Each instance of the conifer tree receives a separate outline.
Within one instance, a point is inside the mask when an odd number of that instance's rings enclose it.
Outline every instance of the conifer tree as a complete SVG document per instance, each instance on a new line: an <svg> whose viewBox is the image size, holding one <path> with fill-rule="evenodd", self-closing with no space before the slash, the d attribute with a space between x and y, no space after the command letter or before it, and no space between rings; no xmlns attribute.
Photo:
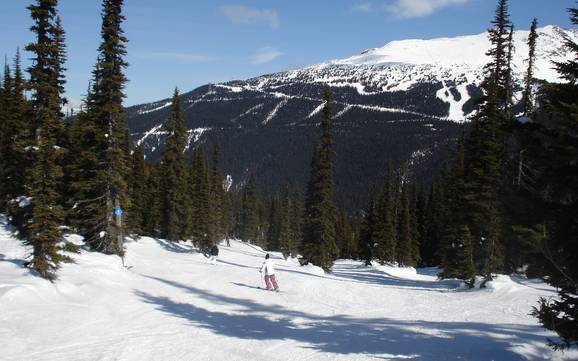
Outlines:
<svg viewBox="0 0 578 361"><path fill-rule="evenodd" d="M446 260L446 264L440 277L445 278L457 278L463 280L469 288L473 288L474 286L476 271L473 259L473 248L471 236L468 226L464 225L459 228L459 229L453 242L452 247L455 251L454 258Z"/></svg>
<svg viewBox="0 0 578 361"><path fill-rule="evenodd" d="M123 0L103 0L102 11L102 26L101 30L102 42L98 50L98 60L93 73L93 86L88 102L88 114L94 130L95 169L91 170L93 177L85 186L89 188L86 192L91 197L82 201L87 216L85 228L85 240L92 249L108 254L124 255L124 223L118 222L117 211L128 207L127 181L128 169L127 163L128 155L128 131L122 103L124 96L124 86L127 80L123 72L128 65L124 60L127 40L121 27L124 17L122 13Z"/></svg>
<svg viewBox="0 0 578 361"><path fill-rule="evenodd" d="M508 7L508 0L498 0L498 4L493 21L492 20L493 27L488 30L489 41L492 45L486 54L490 57L490 61L485 67L486 78L483 85L487 98L495 102L499 109L504 110L508 108L510 100L508 94L509 90L510 70L508 66L508 60L510 52L510 33L512 24L509 18Z"/></svg>
<svg viewBox="0 0 578 361"><path fill-rule="evenodd" d="M218 136L215 134L213 141L212 164L210 178L210 191L211 213L212 219L210 225L211 236L209 237L215 242L225 237L224 224L223 226L224 218L223 211L224 201L223 176L220 167L220 148Z"/></svg>
<svg viewBox="0 0 578 361"><path fill-rule="evenodd" d="M131 200L130 204L129 215L127 219L128 223L128 227L131 232L138 235L143 235L146 226L144 214L147 208L151 206L148 202L147 195L148 190L147 183L147 166L145 160L143 145L141 144L134 149L131 162L131 172L129 186L129 192Z"/></svg>
<svg viewBox="0 0 578 361"><path fill-rule="evenodd" d="M286 259L295 251L295 246L291 237L291 226L290 222L291 206L290 193L289 188L287 185L282 192L281 195L279 213L279 249L282 253L284 258Z"/></svg>
<svg viewBox="0 0 578 361"><path fill-rule="evenodd" d="M321 125L321 135L316 160L312 161L311 178L308 191L308 201L305 207L304 226L304 232L302 246L302 253L305 258L314 264L320 266L326 271L330 271L339 251L336 244L335 226L336 210L332 200L333 176L333 163L335 155L333 149L332 126L332 95L330 90L326 87L324 96L325 104L323 110L323 119Z"/></svg>
<svg viewBox="0 0 578 361"><path fill-rule="evenodd" d="M143 224L143 234L153 237L158 237L160 234L160 227L159 225L161 217L162 199L162 174L161 176L162 169L160 165L145 163L146 184L145 201L147 206L142 210Z"/></svg>
<svg viewBox="0 0 578 361"><path fill-rule="evenodd" d="M549 283L558 289L558 297L554 299L541 299L539 306L533 312L545 328L555 331L561 337L561 342L550 340L550 345L556 348L578 347L578 244L576 240L578 236L578 165L578 80L578 43L567 37L565 45L573 56L569 61L555 63L556 69L565 82L560 84L549 84L545 89L546 113L538 117L538 125L535 130L536 134L527 145L536 172L535 189L531 194L544 211L541 224L530 225L537 240L537 249L544 255L540 265ZM578 25L578 7L569 9L572 24Z"/></svg>
<svg viewBox="0 0 578 361"><path fill-rule="evenodd" d="M242 240L256 242L258 239L259 222L258 215L258 203L256 191L256 178L255 171L251 170L249 173L249 177L243 193L242 204L242 210L240 220L240 228L241 226L240 235Z"/></svg>
<svg viewBox="0 0 578 361"><path fill-rule="evenodd" d="M407 182L404 183L401 195L401 199L399 215L400 218L399 223L399 234L397 246L397 261L401 266L412 267L416 266L419 261L419 247L412 231L413 228L410 205L410 196Z"/></svg>
<svg viewBox="0 0 578 361"><path fill-rule="evenodd" d="M391 167L387 173L383 188L380 194L375 207L375 216L373 237L376 244L376 248L375 253L381 264L396 262L396 234L394 226L393 215L394 211L393 208L391 176L392 178Z"/></svg>
<svg viewBox="0 0 578 361"><path fill-rule="evenodd" d="M20 57L20 53L18 49L14 61L14 75L12 75L9 67L6 63L3 79L2 96L0 100L0 122L2 127L0 137L0 156L2 160L0 173L2 181L0 187L0 209L5 210L9 202L24 194L25 174L29 164L26 150L28 146L32 144L31 134L32 130L29 119L29 103L26 99L24 93L27 84L22 73ZM11 207L7 211L14 222L18 218L16 214L18 207ZM16 224L20 229L23 224Z"/></svg>
<svg viewBox="0 0 578 361"><path fill-rule="evenodd" d="M267 250L276 251L280 251L281 230L281 206L281 202L278 195L276 194L271 198L269 210L269 215L267 225L267 233L266 240L264 245Z"/></svg>
<svg viewBox="0 0 578 361"><path fill-rule="evenodd" d="M296 256L299 248L300 248L300 244L302 232L303 216L303 204L302 197L301 193L297 184L293 184L291 188L290 200L289 209L289 252L292 256Z"/></svg>
<svg viewBox="0 0 578 361"><path fill-rule="evenodd" d="M339 246L340 252L340 258L351 259L356 259L358 255L358 247L359 241L357 238L357 233L355 227L355 221L349 217L345 211L342 209L339 213L338 219L336 225L337 242Z"/></svg>
<svg viewBox="0 0 578 361"><path fill-rule="evenodd" d="M485 277L480 287L485 287L486 282L492 280L492 274L503 267L502 250L500 208L499 199L503 172L506 167L504 160L505 128L509 126L512 118L509 109L511 101L510 74L511 70L508 66L509 45L511 24L508 13L507 0L500 0L493 22L494 27L489 30L489 38L492 46L486 54L492 59L485 67L486 77L482 85L484 93L477 107L477 111L472 120L471 131L465 145L465 156L466 172L464 190L465 208L474 246L474 256L477 272Z"/></svg>
<svg viewBox="0 0 578 361"><path fill-rule="evenodd" d="M34 130L34 156L27 175L26 192L31 200L31 214L26 226L26 243L33 247L33 257L28 266L35 270L44 278L52 280L56 278L56 271L64 258L60 253L59 243L62 239L60 228L64 217L62 208L58 205L58 182L63 173L58 161L61 156L57 137L62 126L60 108L62 101L61 75L60 50L56 40L56 26L57 0L38 0L36 4L28 6L34 23L31 29L36 35L36 41L25 48L34 54L33 64L29 69L32 92L32 111Z"/></svg>
<svg viewBox="0 0 578 361"><path fill-rule="evenodd" d="M514 78L512 66L512 63L515 49L514 48L513 38L514 30L514 26L512 23L509 28L508 38L507 45L507 62L505 72L505 106L504 110L507 112L511 112L511 109L513 105L513 100L512 98L514 90ZM509 114L510 118L513 115Z"/></svg>
<svg viewBox="0 0 578 361"><path fill-rule="evenodd" d="M437 177L432 184L430 188L430 192L428 197L424 228L425 228L424 242L420 243L420 253L422 257L422 264L426 266L435 266L440 265L440 249L442 242L443 230L443 226L446 221L445 212L445 193L443 187L443 182L441 177Z"/></svg>
<svg viewBox="0 0 578 361"><path fill-rule="evenodd" d="M171 112L164 128L168 135L165 145L162 162L163 178L163 190L161 232L162 237L172 241L182 240L186 240L188 235L189 229L188 223L191 217L190 201L189 197L187 177L188 172L185 162L185 150L187 143L187 138L184 115L182 108L180 95L177 88L175 89L172 101L172 105Z"/></svg>
<svg viewBox="0 0 578 361"><path fill-rule="evenodd" d="M361 232L359 242L359 258L364 261L366 266L371 266L371 262L375 257L375 239L374 241L375 229L376 207L375 193L371 191L369 198L368 205L364 213L361 228Z"/></svg>
<svg viewBox="0 0 578 361"><path fill-rule="evenodd" d="M199 144L195 149L193 161L191 182L192 190L191 192L193 205L192 232L193 239L196 245L204 252L208 251L214 243L214 240L210 238L212 234L210 230L212 218L212 212L210 198L210 183L208 167L204 144Z"/></svg>
<svg viewBox="0 0 578 361"><path fill-rule="evenodd" d="M530 32L527 43L529 48L529 52L527 61L528 65L525 77L525 87L523 97L523 103L524 115L527 116L532 112L533 108L533 101L532 86L534 79L534 72L536 56L536 45L538 37L537 31L537 25L538 23L536 18L534 18L531 25Z"/></svg>
<svg viewBox="0 0 578 361"><path fill-rule="evenodd" d="M469 279L470 275L463 275L461 265L466 261L458 259L461 245L458 239L464 233L463 228L467 221L465 209L465 200L462 198L465 191L465 185L464 181L465 173L465 150L463 140L459 141L457 156L454 166L444 172L443 179L446 191L445 204L445 218L439 253L441 266L445 269L439 277L455 277L466 280ZM471 232L469 237L471 240Z"/></svg>

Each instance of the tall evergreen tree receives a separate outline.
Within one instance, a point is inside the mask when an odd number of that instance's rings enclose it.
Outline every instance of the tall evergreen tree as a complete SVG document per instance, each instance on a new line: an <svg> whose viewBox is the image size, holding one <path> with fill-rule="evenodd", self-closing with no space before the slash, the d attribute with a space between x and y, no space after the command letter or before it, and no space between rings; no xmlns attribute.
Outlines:
<svg viewBox="0 0 578 361"><path fill-rule="evenodd" d="M266 241L264 245L267 250L275 251L279 251L280 249L282 213L281 205L281 201L278 194L274 194L271 198L269 210L269 215L267 225L267 232Z"/></svg>
<svg viewBox="0 0 578 361"><path fill-rule="evenodd" d="M420 245L420 253L422 256L422 264L426 266L433 266L440 265L440 248L442 244L443 228L447 218L445 217L446 211L445 192L443 188L443 182L441 177L437 177L432 184L430 189L430 193L428 197L425 221L425 231L424 240Z"/></svg>
<svg viewBox="0 0 578 361"><path fill-rule="evenodd" d="M144 214L147 208L151 206L148 202L147 195L148 190L147 183L147 166L145 160L143 145L141 144L134 149L131 161L131 169L129 185L129 192L131 201L127 219L129 229L133 234L143 235L146 226Z"/></svg>
<svg viewBox="0 0 578 361"><path fill-rule="evenodd" d="M511 77L508 59L510 54L509 47L511 43L509 40L512 25L509 17L508 8L508 0L498 0L498 4L493 21L492 20L493 27L488 30L489 41L492 45L487 53L491 60L485 67L486 77L483 85L487 98L495 101L500 110L506 110L509 106L509 99L508 95L509 89L509 82Z"/></svg>
<svg viewBox="0 0 578 361"><path fill-rule="evenodd" d="M524 115L527 116L532 112L533 108L533 101L532 86L534 79L534 72L536 56L536 45L538 37L537 31L537 26L538 22L536 18L534 18L531 25L530 32L527 43L529 48L529 52L527 61L528 65L525 77L525 85L523 97L523 103Z"/></svg>
<svg viewBox="0 0 578 361"><path fill-rule="evenodd" d="M208 167L204 144L199 144L195 149L193 161L191 182L192 190L191 192L193 205L192 232L194 243L203 251L209 251L215 241L211 237L211 230L212 212L210 198L210 183Z"/></svg>
<svg viewBox="0 0 578 361"><path fill-rule="evenodd" d="M493 21L494 27L489 30L489 38L492 45L487 54L491 60L485 67L486 77L482 85L484 93L478 105L476 114L472 120L471 131L465 145L465 174L464 197L466 201L465 209L469 218L468 222L475 247L474 252L477 272L485 277L482 287L492 278L492 274L502 268L502 243L501 236L502 222L500 218L500 192L504 171L506 167L504 159L505 145L505 129L510 125L511 117L509 110L511 102L510 70L508 63L511 23L509 19L507 0L500 0Z"/></svg>
<svg viewBox="0 0 578 361"><path fill-rule="evenodd" d="M326 271L330 271L339 251L336 244L335 227L336 210L332 200L333 178L333 163L335 155L333 149L332 126L332 95L330 90L326 87L324 95L325 104L323 110L323 119L321 125L321 135L316 161L313 161L314 167L311 171L311 178L308 193L309 198L305 208L304 227L304 232L302 246L302 253L305 258L314 264L320 266Z"/></svg>
<svg viewBox="0 0 578 361"><path fill-rule="evenodd" d="M211 235L210 238L215 242L225 237L223 208L225 199L225 196L223 186L224 179L220 167L220 146L218 137L215 133L213 140L212 165L210 175L210 191L211 213L212 218L210 231Z"/></svg>
<svg viewBox="0 0 578 361"><path fill-rule="evenodd" d="M287 259L295 250L295 245L291 236L291 222L290 218L291 214L291 200L289 186L286 186L283 190L281 194L280 204L280 208L279 241L279 248L282 253L284 258Z"/></svg>
<svg viewBox="0 0 578 361"><path fill-rule="evenodd" d="M375 192L371 191L369 198L368 205L363 215L358 249L360 259L364 261L365 266L370 266L372 261L375 257L375 242L374 238L375 232L376 206L376 197Z"/></svg>
<svg viewBox="0 0 578 361"><path fill-rule="evenodd" d="M94 146L96 162L93 171L94 179L85 186L90 188L86 193L91 194L91 198L83 200L83 206L87 211L85 239L92 249L109 254L124 255L124 225L115 213L120 209L126 209L128 205L127 182L128 168L127 164L128 152L128 130L122 104L124 97L124 86L127 80L123 72L128 65L124 59L127 40L121 27L124 17L122 13L123 0L103 0L102 11L102 26L101 30L102 42L99 48L98 60L93 73L93 86L88 103L88 112L95 131L94 138Z"/></svg>
<svg viewBox="0 0 578 361"><path fill-rule="evenodd" d="M419 245L414 237L412 230L412 228L416 225L412 224L410 195L407 181L403 186L401 197L399 216L400 217L399 224L399 234L397 246L397 258L398 262L401 266L412 267L416 266L419 261Z"/></svg>
<svg viewBox="0 0 578 361"><path fill-rule="evenodd" d="M13 77L8 64L6 64L3 81L2 94L0 101L0 122L2 127L0 137L0 157L2 157L0 174L2 179L0 187L0 209L5 210L9 202L24 194L25 174L29 164L26 150L28 146L32 145L31 133L32 129L29 119L30 113L29 104L24 95L27 85L22 72L20 60L20 52L18 49L14 61L14 72ZM12 207L7 211L13 220L19 217L15 214L18 207Z"/></svg>
<svg viewBox="0 0 578 361"><path fill-rule="evenodd" d="M452 260L449 260L449 267L445 267L441 277L448 278L457 278L462 279L469 288L474 288L476 271L473 259L473 248L471 236L468 226L465 225L460 228L454 241L453 247L456 251L455 256Z"/></svg>
<svg viewBox="0 0 578 361"><path fill-rule="evenodd" d="M168 135L166 142L162 160L163 178L163 192L161 230L161 236L171 241L186 240L188 235L189 229L188 222L191 217L191 212L187 178L187 168L185 162L185 150L187 143L187 136L185 124L184 114L182 109L181 100L178 89L175 89L172 101L172 105L171 112L164 128Z"/></svg>
<svg viewBox="0 0 578 361"><path fill-rule="evenodd" d="M288 250L291 256L296 256L300 247L301 235L302 235L303 213L303 205L302 196L298 185L294 183L291 189L289 209L289 239Z"/></svg>
<svg viewBox="0 0 578 361"><path fill-rule="evenodd" d="M159 225L161 217L162 201L162 186L161 188L162 180L162 169L160 165L145 163L146 185L146 192L144 195L146 206L142 211L143 223L143 234L149 236L156 237L160 235L160 227Z"/></svg>
<svg viewBox="0 0 578 361"><path fill-rule="evenodd" d="M540 224L530 226L538 247L544 257L540 265L549 283L558 288L558 298L550 300L541 299L539 307L533 311L545 328L555 331L561 338L561 342L549 341L556 348L568 348L578 346L578 241L578 182L578 95L578 43L568 37L565 42L566 47L573 55L569 61L555 63L558 73L566 82L559 84L549 84L545 89L545 113L537 117L538 123L534 131L536 135L528 142L532 164L537 170L534 190L531 195L543 211L543 218ZM571 8L569 11L572 23L578 26L578 8Z"/></svg>
<svg viewBox="0 0 578 361"><path fill-rule="evenodd" d="M62 239L60 228L63 222L63 212L58 203L58 183L63 171L59 165L60 152L57 137L62 126L60 108L62 102L61 73L62 67L60 50L56 40L56 28L57 0L38 0L36 4L29 7L34 24L31 29L36 35L36 41L25 48L34 54L33 64L30 68L30 85L32 89L32 112L34 124L35 143L33 161L28 173L26 184L26 192L32 201L30 218L27 223L26 243L33 247L33 257L29 265L43 277L52 280L56 278L56 271L64 258L60 253L59 243Z"/></svg>
<svg viewBox="0 0 578 361"><path fill-rule="evenodd" d="M241 226L240 233L241 240L257 242L258 238L259 223L258 214L258 201L256 191L256 178L255 171L251 170L249 173L249 177L243 193L241 218L240 223Z"/></svg>
<svg viewBox="0 0 578 361"><path fill-rule="evenodd" d="M381 192L376 202L375 209L374 232L374 240L376 243L376 256L382 264L388 263L392 263L396 261L396 234L393 217L394 215L392 193L392 176L391 169L389 169Z"/></svg>

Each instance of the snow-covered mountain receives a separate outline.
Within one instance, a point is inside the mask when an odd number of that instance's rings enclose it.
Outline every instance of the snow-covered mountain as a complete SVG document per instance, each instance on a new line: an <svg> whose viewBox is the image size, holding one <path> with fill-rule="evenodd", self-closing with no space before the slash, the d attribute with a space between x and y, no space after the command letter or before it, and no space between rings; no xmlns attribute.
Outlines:
<svg viewBox="0 0 578 361"><path fill-rule="evenodd" d="M486 290L466 290L455 280L438 280L433 269L398 268L378 265L366 268L361 261L338 260L331 275L312 265L301 267L296 259L283 260L280 253L272 252L281 293L259 289L263 282L258 271L265 254L261 248L231 239L231 248L222 244L218 262L214 266L188 242L176 243L146 237L126 243L125 268L119 257L83 250L78 254L70 254L75 263L62 265L57 282L53 283L36 276L22 265L32 251L10 234L5 218L0 215L0 359L4 361L106 361L194 360L199 361L232 360L238 361L307 360L361 361L382 360L463 360L476 361L499 360L576 360L578 351L554 352L546 345L547 337L557 339L555 334L542 328L529 313L540 297L552 297L556 291L541 281L500 275ZM81 243L80 236L67 236L69 241Z"/></svg>
<svg viewBox="0 0 578 361"><path fill-rule="evenodd" d="M347 155L347 160L338 158L337 173L349 177L353 166L367 182L345 182L345 186L360 190L381 176L374 171L383 168L389 159L402 163L409 162L426 176L461 129L460 125L473 110L475 101L481 93L479 87L488 58L485 54L490 45L486 33L476 35L434 39L394 41L380 48L370 49L350 58L334 60L304 68L256 77L251 79L203 86L183 95L185 110L190 131L190 144L208 139L215 129L225 136L225 151L235 151L237 158L234 163L224 165L234 179L243 178L247 167L263 168L265 181L273 189L294 177L303 182L304 176L292 162L302 168L308 161L315 135L312 127L319 122L323 105L322 95L325 85L332 88L335 100L334 108L338 153ZM158 157L166 136L161 127L170 109L170 98L161 101L129 108L128 112L133 141L144 146L149 157ZM546 26L538 30L536 78L551 81L559 80L551 62L567 60L571 55L563 45L564 37L578 41L578 31ZM526 69L528 31L516 31L514 35L515 55L513 59L515 77L520 87ZM251 151L239 153L238 148L248 147ZM263 167L272 166L270 175ZM522 96L519 91L515 95L518 99ZM293 152L287 159L286 152Z"/></svg>

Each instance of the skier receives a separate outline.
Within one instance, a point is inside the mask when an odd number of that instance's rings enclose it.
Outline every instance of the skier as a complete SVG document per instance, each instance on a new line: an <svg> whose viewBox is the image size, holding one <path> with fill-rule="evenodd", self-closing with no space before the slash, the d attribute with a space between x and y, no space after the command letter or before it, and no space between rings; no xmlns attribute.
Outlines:
<svg viewBox="0 0 578 361"><path fill-rule="evenodd" d="M215 265L218 256L219 250L217 245L215 244L210 250L210 256L208 260L208 263Z"/></svg>
<svg viewBox="0 0 578 361"><path fill-rule="evenodd" d="M265 259L260 270L260 273L265 273L264 277L266 285L266 290L272 290L272 286L275 291L280 291L276 280L274 266L274 262L270 259L270 255L266 253Z"/></svg>

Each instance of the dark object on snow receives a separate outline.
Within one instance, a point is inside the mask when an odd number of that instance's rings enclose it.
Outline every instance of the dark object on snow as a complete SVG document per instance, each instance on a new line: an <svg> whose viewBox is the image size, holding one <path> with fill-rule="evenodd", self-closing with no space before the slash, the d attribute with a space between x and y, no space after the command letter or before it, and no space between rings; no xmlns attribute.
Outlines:
<svg viewBox="0 0 578 361"><path fill-rule="evenodd" d="M211 248L210 253L210 255L213 256L218 256L219 250L217 245L215 245Z"/></svg>
<svg viewBox="0 0 578 361"><path fill-rule="evenodd" d="M299 257L301 258L298 258L299 264L302 266L308 265L309 264L309 260L303 257Z"/></svg>
<svg viewBox="0 0 578 361"><path fill-rule="evenodd" d="M266 254L265 259L269 259L270 257L270 255L268 254Z"/></svg>

